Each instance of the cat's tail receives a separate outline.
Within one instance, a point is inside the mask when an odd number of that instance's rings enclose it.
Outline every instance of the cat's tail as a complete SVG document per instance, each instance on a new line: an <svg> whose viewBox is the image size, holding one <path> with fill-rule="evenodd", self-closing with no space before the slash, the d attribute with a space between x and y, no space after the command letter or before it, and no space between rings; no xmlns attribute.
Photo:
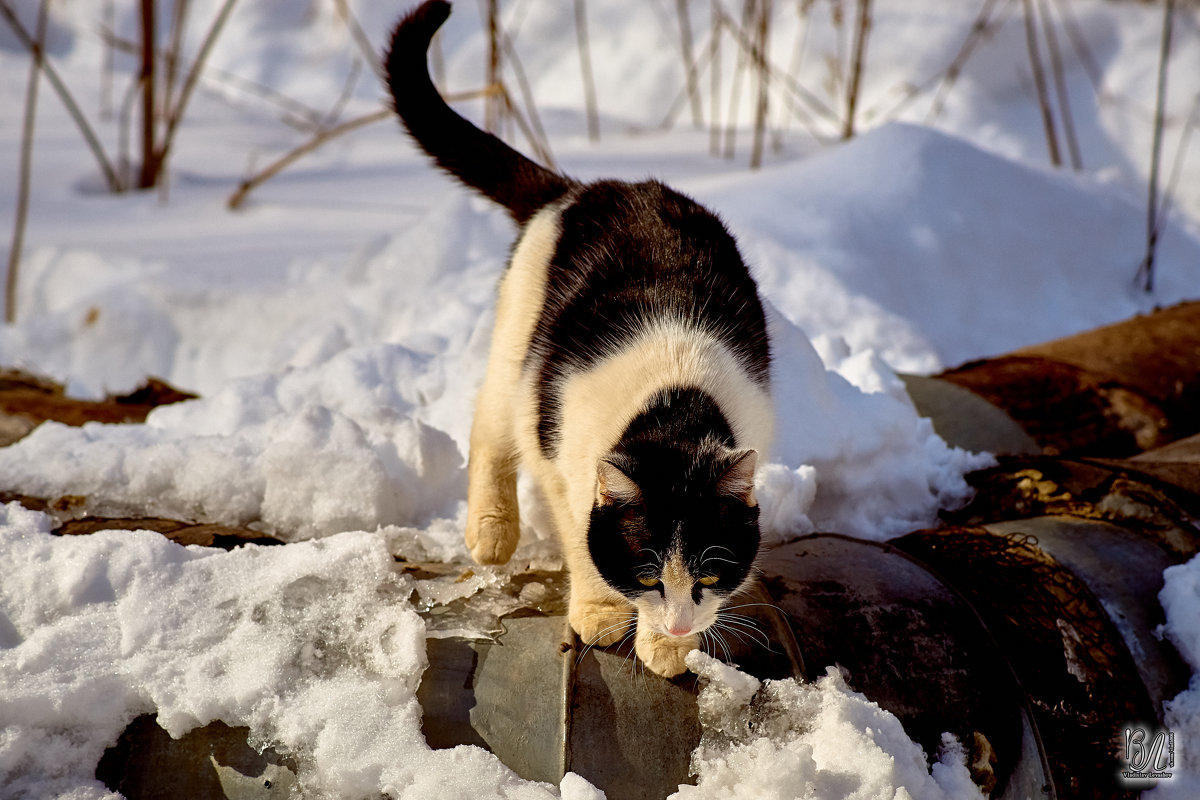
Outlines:
<svg viewBox="0 0 1200 800"><path fill-rule="evenodd" d="M516 151L492 134L482 131L450 108L433 85L428 71L427 50L432 37L450 15L450 4L442 0L428 0L402 18L395 29L385 60L388 87L392 96L394 108L409 133L439 166L466 184L506 208L518 223L523 224L542 207L567 192L574 184L571 180L539 165Z"/></svg>

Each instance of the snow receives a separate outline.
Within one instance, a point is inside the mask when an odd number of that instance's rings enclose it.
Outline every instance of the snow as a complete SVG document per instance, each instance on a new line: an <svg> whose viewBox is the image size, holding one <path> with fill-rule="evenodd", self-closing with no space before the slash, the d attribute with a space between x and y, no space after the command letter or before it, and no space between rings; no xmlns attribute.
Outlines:
<svg viewBox="0 0 1200 800"><path fill-rule="evenodd" d="M39 496L82 495L93 514L146 514L250 526L289 543L225 552L179 547L145 531L53 538L49 518L11 505L0 511L0 786L16 797L106 797L93 766L133 716L152 712L174 736L218 718L298 756L304 788L314 796L598 798L597 789L573 774L556 786L526 783L481 749L428 750L414 693L424 665L424 627L413 604L449 602L463 592L489 591L495 576L420 585L395 573L391 556L462 562L466 445L474 392L486 359L494 293L514 232L504 215L440 177L389 122L334 141L253 192L241 212L227 212L224 202L244 175L304 140L264 88L294 100L288 118L321 119L344 99L346 116L374 111L382 94L332 1L238 3L213 52L173 149L166 191L109 196L63 107L43 83L38 114L30 216L18 288L18 324L0 327L0 363L54 376L79 397L132 389L153 374L202 397L154 411L143 425L67 427L49 423L0 453L0 488ZM672 130L659 129L683 87L673 3L587 3L602 139L586 139L572 4L513 0L504 17L560 166L578 176L660 177L701 200L729 222L768 302L780 437L758 481L765 533L775 541L822 528L880 540L935 522L937 511L967 498L963 474L990 459L948 447L913 410L895 371L927 372L1104 324L1200 294L1200 162L1188 137L1200 60L1196 10L1178 11L1164 153L1183 167L1160 243L1153 294L1132 285L1144 244L1145 201L1160 10L1140 4L1080 0L1066 5L1098 74L1063 40L1068 90L1085 168L1079 172L1049 168L1018 13L1003 14L933 113L934 87L965 39L977 8L928 0L878 0L864 73L858 137L839 144L833 120L787 118L785 97L774 93L765 169L746 169L753 81L744 81L735 159L710 157L708 131L691 129L685 103ZM922 755L893 718L830 675L811 684L758 682L696 654L709 714L696 787L681 787L678 797L971 796L960 748ZM841 108L849 33L824 2L776 9L769 52L830 108ZM95 121L103 49L94 2L51 3L49 56ZM0 26L1 97L9 111L0 127L0 186L16 187L26 55L6 26ZM481 86L486 45L474 5L460 2L440 41L446 86L460 92ZM1196 562L1167 572L1165 633L1198 671ZM1193 797L1200 724L1194 681L1167 709L1187 774L1152 796ZM556 548L535 490L521 485L525 526L518 560L554 563ZM347 4L378 51L401 7L351 0ZM190 2L186 52L195 53L221 2ZM135 41L137 4L117 2L114 32ZM766 735L730 732L753 712L785 722ZM697 53L707 45L709 3L690 8ZM829 760L823 745L860 753L853 775ZM131 58L117 57L116 102L136 68ZM98 122L104 145L117 153L121 125ZM721 55L727 92L737 53L725 38ZM15 191L0 198L0 220L13 218ZM36 2L14 4L31 28ZM460 106L478 120L479 101Z"/></svg>
<svg viewBox="0 0 1200 800"><path fill-rule="evenodd" d="M1200 731L1200 613L1200 555L1187 563L1170 567L1164 571L1164 586L1159 596L1167 619L1160 631L1172 643L1193 672L1188 688L1164 704L1164 723L1167 730L1176 732L1177 737L1193 736ZM1200 792L1200 758L1195 747L1176 740L1174 777L1144 795L1150 800L1172 800L1196 797Z"/></svg>
<svg viewBox="0 0 1200 800"><path fill-rule="evenodd" d="M854 800L884 797L965 800L984 797L971 780L961 748L952 737L946 736L942 756L930 769L924 752L910 741L896 718L848 687L834 666L812 684L789 679L762 683L696 650L688 658L688 666L703 678L698 702L704 733L700 746L693 755L693 767L699 775L696 786L681 786L673 798L688 800L711 798L744 798L748 800L782 800L795 797L839 797Z"/></svg>

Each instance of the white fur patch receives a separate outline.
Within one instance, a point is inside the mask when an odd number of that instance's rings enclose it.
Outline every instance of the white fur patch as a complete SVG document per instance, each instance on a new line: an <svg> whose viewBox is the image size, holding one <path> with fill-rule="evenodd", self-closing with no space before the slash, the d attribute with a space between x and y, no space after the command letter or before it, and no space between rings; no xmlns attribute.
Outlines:
<svg viewBox="0 0 1200 800"><path fill-rule="evenodd" d="M762 458L771 442L774 416L773 403L764 387L754 382L740 362L716 336L680 320L649 320L642 334L631 344L589 368L566 378L561 388L561 443L556 462L571 488L569 502L576 514L587 512L591 506L597 461L610 452L633 419L646 408L648 400L664 388L695 388L710 394L731 426L738 448L755 448Z"/></svg>

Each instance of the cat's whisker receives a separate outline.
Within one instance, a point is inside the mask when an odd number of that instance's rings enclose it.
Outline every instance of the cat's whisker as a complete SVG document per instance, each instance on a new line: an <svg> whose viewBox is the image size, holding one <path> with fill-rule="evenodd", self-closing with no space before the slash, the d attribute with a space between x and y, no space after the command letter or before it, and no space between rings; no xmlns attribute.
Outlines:
<svg viewBox="0 0 1200 800"><path fill-rule="evenodd" d="M751 615L735 613L730 611L723 610L717 613L718 619L734 622L741 625L750 627L761 630L761 621Z"/></svg>
<svg viewBox="0 0 1200 800"><path fill-rule="evenodd" d="M622 661L621 666L619 671L623 671L627 662L631 664L631 679L634 674L633 664L629 660L635 656L636 646L631 646L629 652ZM629 641L630 637L636 634L636 629L626 634L616 645L617 651Z"/></svg>
<svg viewBox="0 0 1200 800"><path fill-rule="evenodd" d="M761 631L752 631L737 628L727 623L715 623L713 627L718 627L734 636L740 641L746 644L758 644L769 651L773 652L769 638L764 635Z"/></svg>
<svg viewBox="0 0 1200 800"><path fill-rule="evenodd" d="M728 606L722 609L723 612L727 612L743 608L758 607L768 607L785 614L787 613L782 608L777 605L770 603L754 602L756 603L746 603L732 606Z"/></svg>
<svg viewBox="0 0 1200 800"><path fill-rule="evenodd" d="M714 624L735 635L743 642L747 642L751 640L760 645L770 653L778 653L783 652L772 645L770 637L759 626L757 621L744 615L728 614L719 614L718 622ZM750 640L743 637L743 633L751 636Z"/></svg>
<svg viewBox="0 0 1200 800"><path fill-rule="evenodd" d="M709 550L717 549L726 551L731 555L736 555L730 548L720 545L710 545L701 552L700 557L702 562Z"/></svg>
<svg viewBox="0 0 1200 800"><path fill-rule="evenodd" d="M732 659L728 645L721 633L716 624L707 629L704 633L710 633L713 638L720 646L725 655L724 660L727 663L732 661Z"/></svg>

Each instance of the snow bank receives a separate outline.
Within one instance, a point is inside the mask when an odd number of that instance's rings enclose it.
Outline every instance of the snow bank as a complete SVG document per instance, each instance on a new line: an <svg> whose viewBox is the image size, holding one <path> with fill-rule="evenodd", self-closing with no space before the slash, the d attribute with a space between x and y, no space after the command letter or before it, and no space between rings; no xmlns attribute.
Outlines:
<svg viewBox="0 0 1200 800"><path fill-rule="evenodd" d="M920 798L924 800L966 800L984 797L971 781L960 746L949 736L939 759L930 769L925 753L905 735L898 719L861 695L850 690L835 667L810 685L791 679L761 682L696 650L687 657L688 666L703 679L699 702L703 732L701 746L694 752L692 768L698 776L697 786L683 786L671 797L677 800L784 800L801 797L870 800L874 798Z"/></svg>
<svg viewBox="0 0 1200 800"><path fill-rule="evenodd" d="M52 537L49 517L11 504L0 508L0 786L13 799L67 796L81 800L111 796L93 777L99 757L136 715L156 712L159 724L174 737L216 720L251 729L251 740L289 754L297 762L300 787L307 797L368 797L383 792L396 799L481 798L596 800L603 795L579 776L568 773L558 787L521 780L491 755L474 746L430 751L421 734L421 710L415 695L425 663L424 625L408 601L414 584L397 572L380 536L358 531L279 547L246 546L233 551L178 546L151 532L107 531L84 537ZM681 788L677 797L892 796L902 789L919 798L973 797L960 752L950 747L930 774L923 753L905 736L895 718L846 688L834 674L810 686L790 681L769 682L748 709L758 681L695 652L693 666L711 682L701 695L708 743L696 754L701 786ZM746 733L747 714L769 723Z"/></svg>
<svg viewBox="0 0 1200 800"><path fill-rule="evenodd" d="M1200 280L1200 240L1180 226L1166 228L1158 252L1155 296L1134 289L1133 274L1144 252L1145 208L1119 188L1088 177L1046 170L999 157L967 141L924 127L892 123L810 157L752 174L698 180L689 187L730 220L764 293L810 336L841 336L855 353L871 349L898 371L924 372L1058 338L1196 296Z"/></svg>
<svg viewBox="0 0 1200 800"><path fill-rule="evenodd" d="M84 496L86 511L99 514L147 514L255 527L290 541L355 529L459 527L465 493L464 465L473 395L486 361L493 299L510 233L492 210L460 195L435 207L402 235L373 247L347 270L320 263L296 270L277 297L266 287L199 285L165 276L160 269L117 262L110 271L97 258L60 258L41 263L29 280L30 322L0 331L2 360L53 365L79 383L158 370L175 381L190 375L212 390L208 397L155 410L143 425L67 427L50 423L0 454L0 482L12 490L43 497ZM882 539L934 522L937 509L966 498L963 473L985 462L947 447L914 412L890 368L867 350L853 352L837 337L823 341L827 365L788 316L801 316L813 299L782 291L780 311L772 313L779 443L760 481L765 530L777 539L822 528ZM526 518L530 544L553 538L535 508ZM426 547L443 553L446 537L427 532ZM103 307L81 333L78 320Z"/></svg>
<svg viewBox="0 0 1200 800"><path fill-rule="evenodd" d="M176 545L151 532L108 531L74 539L50 536L48 517L11 505L0 508L0 780L6 798L111 797L93 777L99 756L137 714L156 713L159 724L174 737L215 720L252 729L252 739L292 755L298 763L301 788L311 797L367 797L383 792L397 798L558 798L553 786L523 782L491 755L475 747L431 752L420 733L421 710L414 696L425 664L424 625L408 601L412 583L398 574L379 536L349 532L320 541L266 548L247 546L232 552ZM572 775L562 797L590 798Z"/></svg>

